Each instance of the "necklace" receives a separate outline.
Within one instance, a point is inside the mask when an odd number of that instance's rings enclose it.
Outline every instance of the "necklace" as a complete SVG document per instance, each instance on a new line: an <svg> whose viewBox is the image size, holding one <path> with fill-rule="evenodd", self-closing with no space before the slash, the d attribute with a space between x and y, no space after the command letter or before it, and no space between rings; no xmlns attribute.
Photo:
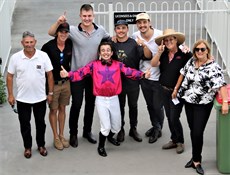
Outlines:
<svg viewBox="0 0 230 175"><path fill-rule="evenodd" d="M171 51L168 53L169 63L173 60L174 56L177 51L178 50L174 51Z"/></svg>
<svg viewBox="0 0 230 175"><path fill-rule="evenodd" d="M170 52L169 53L168 55L169 59L169 64L171 62L174 57L174 54Z"/></svg>

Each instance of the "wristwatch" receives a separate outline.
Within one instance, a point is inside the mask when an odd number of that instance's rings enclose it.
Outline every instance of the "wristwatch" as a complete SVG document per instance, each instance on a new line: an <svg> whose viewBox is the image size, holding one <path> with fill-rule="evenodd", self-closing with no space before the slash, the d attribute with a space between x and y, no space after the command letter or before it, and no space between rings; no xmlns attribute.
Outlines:
<svg viewBox="0 0 230 175"><path fill-rule="evenodd" d="M53 92L50 92L47 94L52 96L53 94Z"/></svg>

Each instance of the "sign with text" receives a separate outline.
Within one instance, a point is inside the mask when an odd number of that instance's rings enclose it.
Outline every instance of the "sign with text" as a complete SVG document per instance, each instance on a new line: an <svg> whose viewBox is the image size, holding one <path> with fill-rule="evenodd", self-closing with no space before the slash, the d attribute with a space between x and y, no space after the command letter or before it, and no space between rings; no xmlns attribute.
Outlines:
<svg viewBox="0 0 230 175"><path fill-rule="evenodd" d="M114 24L119 20L127 20L125 21L129 24L136 24L136 15L140 13L143 13L141 12L114 12Z"/></svg>

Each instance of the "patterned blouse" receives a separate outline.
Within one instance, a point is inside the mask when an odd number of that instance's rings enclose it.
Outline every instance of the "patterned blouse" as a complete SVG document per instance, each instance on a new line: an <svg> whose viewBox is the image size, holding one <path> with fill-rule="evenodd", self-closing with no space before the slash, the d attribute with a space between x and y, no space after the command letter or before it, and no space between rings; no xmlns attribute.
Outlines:
<svg viewBox="0 0 230 175"><path fill-rule="evenodd" d="M184 99L185 99L186 102L194 104L207 104L213 101L214 98L216 93L219 89L221 87L225 85L226 85L226 83L224 79L224 76L220 67L214 60L211 62L202 65L198 68L195 68L195 58L191 58L184 67L180 71L180 72L184 77L184 79L178 92L178 96Z"/></svg>

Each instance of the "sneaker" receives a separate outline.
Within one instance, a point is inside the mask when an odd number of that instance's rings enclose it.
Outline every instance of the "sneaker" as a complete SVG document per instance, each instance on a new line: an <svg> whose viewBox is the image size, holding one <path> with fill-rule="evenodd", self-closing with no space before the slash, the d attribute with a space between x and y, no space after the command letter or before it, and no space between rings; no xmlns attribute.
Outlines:
<svg viewBox="0 0 230 175"><path fill-rule="evenodd" d="M66 140L63 136L59 136L61 142L64 148L68 148L70 146L69 141Z"/></svg>
<svg viewBox="0 0 230 175"><path fill-rule="evenodd" d="M162 148L163 149L168 149L177 148L177 144L176 144L171 141L167 142L169 143L163 145Z"/></svg>
<svg viewBox="0 0 230 175"><path fill-rule="evenodd" d="M176 150L177 154L180 154L184 152L184 144L180 143L175 144L177 145Z"/></svg>
<svg viewBox="0 0 230 175"><path fill-rule="evenodd" d="M59 150L63 150L63 148L64 148L62 143L59 138L55 138L54 141L54 147Z"/></svg>

